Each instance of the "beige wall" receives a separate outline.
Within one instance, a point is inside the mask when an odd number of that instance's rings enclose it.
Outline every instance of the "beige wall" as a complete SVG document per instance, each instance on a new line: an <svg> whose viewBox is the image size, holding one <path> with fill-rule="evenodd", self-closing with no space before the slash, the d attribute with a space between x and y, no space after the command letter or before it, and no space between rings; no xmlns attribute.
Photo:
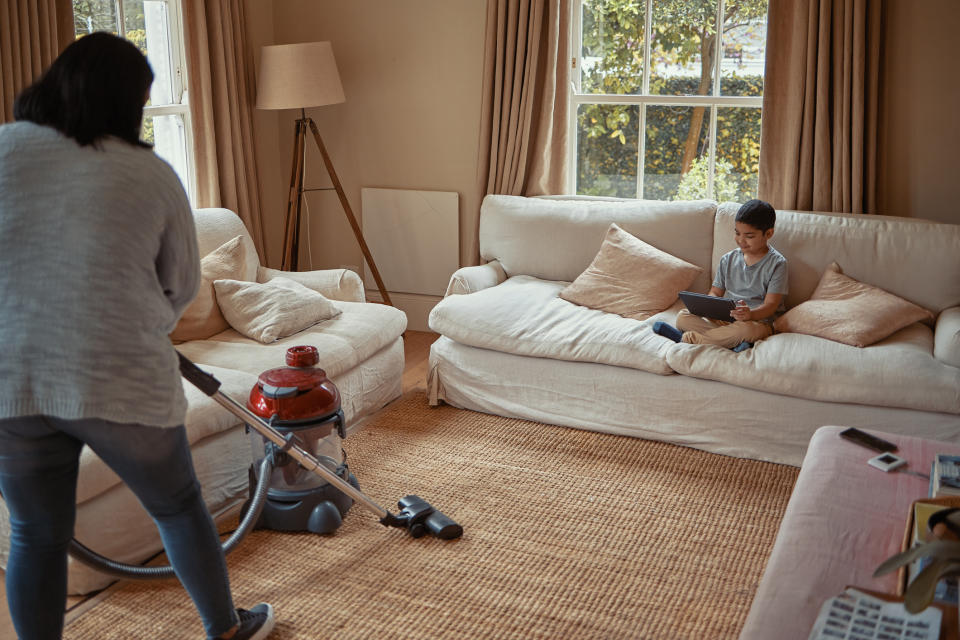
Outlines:
<svg viewBox="0 0 960 640"><path fill-rule="evenodd" d="M880 146L882 153L879 164L878 213L926 218L960 224L957 190L960 185L960 77L955 66L957 37L960 30L960 3L955 0L893 0L885 3L884 76L881 83Z"/></svg>
<svg viewBox="0 0 960 640"><path fill-rule="evenodd" d="M389 0L273 0L247 0L251 40L258 52L261 45L331 40L346 97L346 103L310 109L355 213L362 218L360 187L402 188L459 192L461 214L480 207L476 185L485 4L482 0L420 0L416 2ZM256 128L259 169L264 192L265 217L271 244L271 262L279 261L283 212L290 172L295 111L259 112ZM362 256L334 191L307 194L313 268L328 268L362 264ZM312 138L308 142L306 187L331 186ZM305 250L300 262L308 260Z"/></svg>

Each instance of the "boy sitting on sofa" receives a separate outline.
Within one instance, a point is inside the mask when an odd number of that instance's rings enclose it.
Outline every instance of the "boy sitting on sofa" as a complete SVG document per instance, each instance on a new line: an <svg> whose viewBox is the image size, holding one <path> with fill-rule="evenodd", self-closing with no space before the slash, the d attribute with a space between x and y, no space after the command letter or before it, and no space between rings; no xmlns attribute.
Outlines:
<svg viewBox="0 0 960 640"><path fill-rule="evenodd" d="M749 348L755 342L770 336L773 332L772 323L776 316L784 310L783 301L787 290L787 263L785 257L767 243L773 234L776 217L774 208L765 201L754 199L742 205L735 218L735 236L738 247L721 257L709 295L734 299L738 305L730 312L733 322L727 322L694 316L686 309L679 311L676 328L664 322L654 322L653 331L678 343L713 344L739 351Z"/></svg>

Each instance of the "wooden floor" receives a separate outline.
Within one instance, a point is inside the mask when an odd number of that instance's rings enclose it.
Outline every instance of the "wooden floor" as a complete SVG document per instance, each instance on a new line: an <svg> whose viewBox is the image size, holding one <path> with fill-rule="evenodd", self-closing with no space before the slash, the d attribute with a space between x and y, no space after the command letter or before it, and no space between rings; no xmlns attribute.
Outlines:
<svg viewBox="0 0 960 640"><path fill-rule="evenodd" d="M429 332L407 331L404 336L405 366L402 382L402 389L404 393L414 390L425 390L430 346L439 336ZM16 637L6 606L0 606L0 639L12 639ZM67 610L81 605L86 598L80 597L69 597L67 604ZM3 581L4 574L0 570L0 602L6 603L6 590Z"/></svg>

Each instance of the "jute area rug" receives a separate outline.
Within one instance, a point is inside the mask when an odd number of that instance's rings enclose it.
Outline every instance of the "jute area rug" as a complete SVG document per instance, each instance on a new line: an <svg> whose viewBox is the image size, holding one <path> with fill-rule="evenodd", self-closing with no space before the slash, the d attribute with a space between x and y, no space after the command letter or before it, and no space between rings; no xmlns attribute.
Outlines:
<svg viewBox="0 0 960 640"><path fill-rule="evenodd" d="M502 418L448 407L429 408L422 393L412 393L389 406L345 442L349 464L366 494L393 512L398 498L409 493L420 495L461 523L465 532L461 540L413 539L400 529L385 529L374 515L354 505L341 528L331 536L255 531L227 558L237 606L269 600L277 611L276 640L343 638L670 638L736 638L747 614L797 474L796 468L716 455L674 445ZM200 620L178 582L125 583L66 627L65 639L202 638Z"/></svg>

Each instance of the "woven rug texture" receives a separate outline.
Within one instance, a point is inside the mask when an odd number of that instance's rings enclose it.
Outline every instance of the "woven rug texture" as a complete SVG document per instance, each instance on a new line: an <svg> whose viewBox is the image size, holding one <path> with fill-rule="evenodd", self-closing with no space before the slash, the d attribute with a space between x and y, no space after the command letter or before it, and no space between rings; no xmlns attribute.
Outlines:
<svg viewBox="0 0 960 640"><path fill-rule="evenodd" d="M350 467L365 494L393 512L400 497L417 493L464 526L461 540L413 539L400 529L385 529L373 514L355 504L336 533L328 536L255 531L227 558L237 607L271 601L277 614L276 640L315 640L331 638L496 638L515 639L640 638L736 638L744 622L798 472L796 468L717 455L669 444L498 417L444 406L431 408L422 393L410 393L387 407L345 442ZM178 582L124 582L65 629L66 640L101 640L139 638L191 639L204 637L198 615Z"/></svg>

